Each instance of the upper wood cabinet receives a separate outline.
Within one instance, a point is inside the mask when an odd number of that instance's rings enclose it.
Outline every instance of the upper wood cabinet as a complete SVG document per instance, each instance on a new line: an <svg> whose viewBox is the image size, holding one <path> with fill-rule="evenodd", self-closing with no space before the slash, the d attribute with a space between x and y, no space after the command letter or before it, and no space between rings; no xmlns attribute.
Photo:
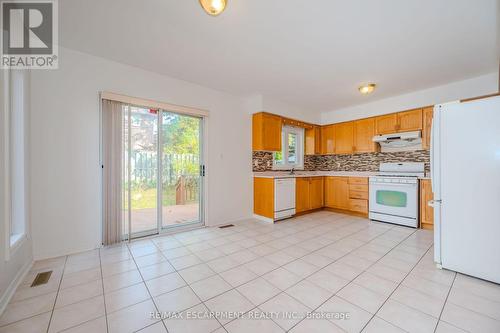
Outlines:
<svg viewBox="0 0 500 333"><path fill-rule="evenodd" d="M321 126L321 154L334 154L335 152L335 135L334 137L335 126L333 125L329 125L325 126Z"/></svg>
<svg viewBox="0 0 500 333"><path fill-rule="evenodd" d="M314 126L313 128L309 128L305 130L305 154L308 155L321 154L321 130L320 126Z"/></svg>
<svg viewBox="0 0 500 333"><path fill-rule="evenodd" d="M434 107L428 107L423 109L423 120L422 141L422 148L427 150L430 149L430 142L432 126L433 114Z"/></svg>
<svg viewBox="0 0 500 333"><path fill-rule="evenodd" d="M377 152L379 149L379 145L372 141L375 134L375 118L366 118L368 119L363 119L353 122L354 130L354 152L356 153Z"/></svg>
<svg viewBox="0 0 500 333"><path fill-rule="evenodd" d="M341 209L349 209L349 190L348 177L325 177L325 206L327 207Z"/></svg>
<svg viewBox="0 0 500 333"><path fill-rule="evenodd" d="M335 154L349 154L353 153L354 137L354 129L353 122L347 122L334 125L334 130Z"/></svg>
<svg viewBox="0 0 500 333"><path fill-rule="evenodd" d="M420 227L424 229L433 229L434 221L434 209L428 205L428 201L433 200L433 195L431 183L431 180L427 179L423 179L425 180L420 180Z"/></svg>
<svg viewBox="0 0 500 333"><path fill-rule="evenodd" d="M281 151L282 125L282 119L281 117L263 112L252 115L252 147L254 151Z"/></svg>
<svg viewBox="0 0 500 333"><path fill-rule="evenodd" d="M395 114L391 114L380 116L375 118L376 126L376 134L386 134L393 133L397 131L398 119L398 117L396 113Z"/></svg>
<svg viewBox="0 0 500 333"><path fill-rule="evenodd" d="M396 113L380 116L375 118L376 126L376 134L387 134L399 132L404 132L420 130L422 129L423 118L422 115L422 109L417 109L408 111Z"/></svg>
<svg viewBox="0 0 500 333"><path fill-rule="evenodd" d="M422 109L414 110L403 112L398 113L398 132L403 132L421 130L423 126L422 125L423 120L422 117Z"/></svg>

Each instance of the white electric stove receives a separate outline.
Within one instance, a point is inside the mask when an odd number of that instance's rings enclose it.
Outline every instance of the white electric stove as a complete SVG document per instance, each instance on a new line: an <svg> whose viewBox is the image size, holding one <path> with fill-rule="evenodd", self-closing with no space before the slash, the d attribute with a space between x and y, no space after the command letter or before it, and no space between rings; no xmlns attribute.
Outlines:
<svg viewBox="0 0 500 333"><path fill-rule="evenodd" d="M418 224L418 177L424 176L425 172L425 168L424 163L404 162L406 163L381 163L379 175L369 177L369 219L417 228Z"/></svg>

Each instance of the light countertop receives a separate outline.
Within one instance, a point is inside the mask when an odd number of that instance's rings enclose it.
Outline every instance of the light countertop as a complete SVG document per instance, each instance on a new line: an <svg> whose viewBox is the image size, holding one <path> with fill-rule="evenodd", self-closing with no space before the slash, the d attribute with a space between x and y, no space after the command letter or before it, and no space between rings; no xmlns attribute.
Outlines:
<svg viewBox="0 0 500 333"><path fill-rule="evenodd" d="M357 171L297 171L292 175L289 174L289 171L266 171L264 172L254 172L253 175L254 178L287 178L310 177L335 176L344 177L367 177L374 176L378 174L378 172L361 171L355 172ZM419 177L419 179L430 179L430 177L426 176L424 177Z"/></svg>

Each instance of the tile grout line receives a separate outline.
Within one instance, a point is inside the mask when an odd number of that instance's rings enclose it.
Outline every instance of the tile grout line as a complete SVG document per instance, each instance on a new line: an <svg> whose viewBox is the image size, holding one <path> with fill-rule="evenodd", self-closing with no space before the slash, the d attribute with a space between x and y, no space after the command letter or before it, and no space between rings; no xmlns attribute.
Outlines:
<svg viewBox="0 0 500 333"><path fill-rule="evenodd" d="M226 257L229 257L235 254L235 253L247 250L257 255L258 257L252 260L244 262L236 266L230 268L226 270L219 272L214 271L214 275L220 276L223 280L227 282L221 275L221 273L243 266L253 261L261 259L274 253L282 252L291 247L295 244L292 244L286 247L281 249L272 247L274 251L265 255L261 255L253 252L249 249L260 245L266 245L276 240L285 238L302 233L303 232L308 232L303 228L293 228L296 226L293 226L284 230L294 231L292 232L281 233L280 237L274 237L266 242L258 242L258 244L250 247L245 247L237 251L227 254L225 254L222 256L209 261L211 261ZM350 233L341 238L335 240L331 240L331 242L313 251L303 248L304 250L309 252L299 257L295 257L293 260L281 265L270 271L260 275L257 275L255 279L259 278L268 273L274 270L281 268L288 270L283 267L291 263L297 261L309 255L313 254L328 246L332 245L344 239L354 235L368 228L369 227L364 227ZM212 239L226 239L230 241L224 244L229 244L239 242L236 240L228 239L228 237L257 229L258 227L253 228L246 228L243 230L236 231L231 233L227 235L216 235L219 236ZM314 265L319 268L316 272L333 263L339 260L343 257L351 253L357 249L367 244L377 238L390 231L395 229L393 228L388 228L387 230L373 238L368 242L358 247L353 249L342 256L336 259L332 262L327 265L322 267ZM164 250L160 249L157 242L153 242L152 239L159 239L159 237L155 237L148 239L159 251L161 256L165 258L167 262L173 267L174 271L178 273L179 271L170 263L170 259L166 258L163 251L167 251L170 249ZM279 230L267 230L267 232L261 232L252 236L243 235L245 239L250 239L253 237L257 237L267 235L274 233L278 233L282 230L278 229ZM172 249L179 248L186 248L189 252L197 257L196 253L189 249L188 246L203 242L203 240L199 241L186 245L180 241L174 238L181 245ZM305 242L312 239L316 237L321 237L319 233L314 234L308 233L310 237L304 239L300 239L300 242ZM143 277L137 264L135 256L132 253L131 256L142 279L141 283L145 283L144 277ZM324 222L322 223L315 223L313 228L320 228L329 222ZM100 259L101 280L105 279L102 275L102 266L101 253L99 253ZM345 224L335 229L336 230L340 230L350 226L349 224ZM296 284L306 279L313 274L311 274L299 280ZM347 218L343 216L333 221L340 221ZM206 265L208 261L203 260L198 264L204 264ZM224 292L236 289L241 285L239 285ZM220 295L215 296L202 302L206 306L205 302L211 299ZM215 248L225 245L223 244L219 246L212 246L209 248ZM123 272L119 273L110 275L111 276L121 274L127 272ZM156 264L153 264L142 267L143 268L155 265ZM149 295L150 293L150 298L154 301L148 288ZM284 293L286 290L280 290L280 293ZM124 260L118 261L115 263L126 261ZM397 246L396 244L389 252ZM186 269L195 265L185 267ZM297 275L295 273L288 271L292 274ZM127 286L119 289L130 287L131 286ZM259 307L259 303L254 309ZM75 327L83 324L82 322ZM182 276L180 277L186 282ZM326 216L320 219L327 218ZM130 251L131 253L130 248L126 248ZM172 259L180 258L181 256ZM364 240L358 239L362 242ZM187 286L191 286L190 285L186 283ZM411 234L407 236L408 238ZM62 275L61 279L64 277ZM139 258L144 256L140 256ZM160 275L160 277L164 275ZM64 269L63 274L64 276ZM249 281L245 282L248 283ZM220 326L224 327L223 325ZM106 315L107 318L107 312Z"/></svg>
<svg viewBox="0 0 500 333"><path fill-rule="evenodd" d="M355 304L354 304L347 300L337 295L338 293L351 283L358 277L365 272L367 272L367 269L371 267L381 260L392 251L399 245L409 238L410 236L414 235L416 231L414 231L403 239L398 243L392 247L391 247L389 251L380 258L374 262L372 264L362 271L352 279L344 286L338 290L331 296L319 305L319 306L312 310L312 313L318 309L335 296L336 296L353 305L369 313L369 312ZM380 237L390 231L394 230L394 227L388 229L368 242L354 249L345 255L336 260L336 261L342 258L356 250L366 245L377 238ZM290 330L292 329L306 319L302 319L302 320L295 324ZM345 330L334 323L331 320L327 320L341 329ZM362 327L362 331L365 327L371 320L373 317ZM353 267L347 263L346 265ZM359 268L358 266L353 268ZM332 273L333 274L337 276L336 274ZM375 274L377 277L380 277Z"/></svg>
<svg viewBox="0 0 500 333"><path fill-rule="evenodd" d="M333 241L333 242L325 245L307 254L300 257L298 257L291 261L279 266L276 268L270 271L263 274L252 280L245 282L247 283L265 275L280 268L282 268L294 275L296 275L295 273L291 272L285 268L283 266L287 265L292 262L299 260L304 257L331 245L332 245L357 233L367 229L369 228L369 226L365 226L367 227L362 228ZM330 265L359 248L365 245L370 242L366 242L366 243L358 247L353 249L342 256L336 259L332 262L325 266L321 267L316 271L313 273L308 275L297 282L291 286L284 290L281 290L280 288L276 288L280 290L281 291L277 294L285 293L291 297L308 308L310 308L308 306L304 304L299 300L292 296L287 293L286 292L286 290L305 280L310 276ZM395 229L395 227L391 227L386 229L386 230L370 240L371 241L377 238L390 231ZM244 313L245 314L255 309L260 309L258 310L263 311L258 307L271 299L276 296L271 297L271 298L249 310ZM336 229L341 229L345 227L349 227L352 225L345 225L338 228ZM226 325L233 321L237 319L238 318L236 318L226 323ZM271 319L274 323L276 323L281 329L282 327L277 323ZM233 288L228 290L229 291L235 289L237 289L237 287ZM344 219L349 217L343 217L338 220ZM234 268L242 266L245 264L240 265L234 267ZM211 299L221 295L221 294L218 295L211 298ZM318 236L318 235L311 237L311 239ZM284 249L278 250L278 252L283 250L286 249L285 247ZM304 230L299 230L301 231L295 232L297 233L302 231ZM405 239L411 235L410 233ZM221 273L225 272L226 271L222 271ZM228 269L230 270L233 269L233 268ZM243 294L242 296L246 298ZM294 326L289 329L292 329L295 325ZM301 322L299 320L299 322L297 324ZM394 247L397 246L396 244ZM244 282L242 285L245 284ZM317 286L316 284L313 285ZM290 247L294 245L289 246ZM221 278L223 278L222 275ZM318 267L320 266L315 266ZM215 273L218 274L220 273ZM332 297L334 296L333 294Z"/></svg>
<svg viewBox="0 0 500 333"><path fill-rule="evenodd" d="M175 273L183 280L186 285L172 290L157 296L156 297L163 295L182 288L189 287L190 289L193 293L199 299L201 303L197 304L192 307L197 306L202 303L207 309L209 309L206 305L204 301L200 298L192 288L190 284L185 280L176 268L172 264L168 258L166 258L164 254L160 251L161 254L172 267L173 268ZM219 329L221 327L225 330L224 326L221 323L217 317L215 317L220 326L220 327L217 328L211 331L212 332ZM166 324L162 318L161 320L167 331L168 333L168 327L167 329ZM153 245L158 249L160 248L153 241ZM188 309L184 309L177 312L175 313L179 313L183 311L186 311ZM158 308L157 306L157 311L160 312ZM188 266L190 267L185 267L188 268L193 266ZM189 249L187 250L191 252ZM165 320L168 319L167 317ZM154 298L153 301L154 303Z"/></svg>
<svg viewBox="0 0 500 333"><path fill-rule="evenodd" d="M157 312L159 312L157 304L156 304L143 276L135 259L135 257L129 246L130 243L127 243L127 248L130 253L130 254L140 276L142 281L141 283L143 283L149 295L150 299L154 306ZM164 321L160 319L159 321L152 323L151 324L141 328L140 329L135 331L136 332L137 332L145 328L153 325L161 321L164 327L167 332L168 333L168 330L163 322ZM136 303L120 309L115 311L116 312L117 312L121 310L141 303L146 301L141 301ZM140 284L138 283L136 284L132 284L135 285ZM119 288L122 289L124 288Z"/></svg>
<svg viewBox="0 0 500 333"><path fill-rule="evenodd" d="M56 303L59 295L60 289L60 287L62 283L62 281L68 258L68 256L65 256L65 259L63 267L61 276L60 278L58 287L55 299L54 300L54 304L51 313L47 328L46 332L48 333L49 331L50 326L52 323L53 313L54 315Z"/></svg>
<svg viewBox="0 0 500 333"><path fill-rule="evenodd" d="M224 281L229 284L232 288L227 290L220 294L214 296L204 301L200 299L204 306L208 308L208 306L206 306L205 302L215 298L223 294L233 290L236 290L236 292L246 299L253 305L255 305L248 298L240 293L237 289L240 286L234 287L233 287L219 274L230 270L231 270L238 267L244 266L244 265L249 262L246 262L233 267L223 271L219 272L214 271L214 275L213 276L217 275ZM307 255L333 244L341 240L353 235L362 230L368 229L367 225L366 227L362 228L347 235L319 248L312 252L307 254ZM256 278L246 282L242 284L242 285L249 282L261 277L266 274L283 267L283 266L288 264L294 261L298 260L306 255L299 257L283 265L281 265L272 270L261 275L258 275ZM241 251L237 251L214 259L212 260L216 260L221 258L228 257L235 253L240 252ZM264 243L261 243L260 245L268 243L274 241L274 240L286 237L291 235L293 234L287 234L287 235L277 238L274 239ZM264 303L259 304L255 306L249 310L245 312L244 313L244 314L248 313L253 310L257 309L261 310L257 307L260 305ZM166 258L166 259L178 274L182 277L178 272L176 268L171 264L168 258ZM337 229L341 229L345 227L349 227L351 225L345 225L340 227ZM168 293L173 291L185 287L183 286L170 291L165 293ZM276 249L273 253L279 252L285 249L287 249L285 248L280 250ZM224 324L226 325L235 320L239 318L236 318ZM302 232L303 232L303 230L299 230L293 233L294 234ZM281 288L276 288L280 290L280 294L286 291L279 289ZM337 220L341 220L347 218L349 217L342 217ZM384 233L388 231L394 229L392 228L388 228ZM257 258L251 261L253 261L259 259L260 259L265 256L261 256L260 258ZM311 239L318 236L310 236L312 237L307 239ZM198 296L193 289L193 293L198 297ZM221 328L222 326L225 330L225 326L221 324ZM247 250L247 248L240 250L242 251ZM196 256L197 255L193 253L188 249L190 252ZM293 244L287 247L287 248L293 246ZM206 264L206 261L202 263ZM204 279L202 279L198 281L202 281ZM189 266L191 267L195 266L194 264L193 266ZM292 273L292 274L296 275L297 274ZM184 279L183 277L183 280L187 283ZM181 310L183 311L187 310L186 308L185 310ZM236 242L238 241L234 241L232 242ZM282 327L278 325L280 328ZM186 285L190 286L189 284ZM267 299L266 302L268 301ZM219 323L220 325L220 320Z"/></svg>
<svg viewBox="0 0 500 333"><path fill-rule="evenodd" d="M441 322L441 317L445 307L447 304L449 296L452 290L454 284L457 278L457 273L455 272L454 278L452 282L451 286L450 286L444 302L439 315L438 320L436 324L433 332L435 333L439 324L440 320Z"/></svg>
<svg viewBox="0 0 500 333"><path fill-rule="evenodd" d="M101 251L99 247L98 251L99 257L99 264L101 279L101 285L103 298L104 306L104 312L106 327L106 332L109 333L109 327L107 313L106 301L106 297L104 289L104 280L103 275L102 268Z"/></svg>
<svg viewBox="0 0 500 333"><path fill-rule="evenodd" d="M285 238L292 235L304 232L306 228L300 228L299 230L293 228L294 232L285 234L280 237L274 237L273 239L266 242L259 242L258 245L253 246L253 247L266 244L281 238ZM226 239L232 235L234 235L248 231L251 231L252 229L256 229L259 227L250 228L243 226L246 230L232 232L228 235L222 235L213 239L219 239L223 238ZM324 247L331 245L336 242L348 237L367 228L365 227L353 232L326 245L313 251L314 252ZM142 281L133 285L137 285L137 284L145 282L138 266L136 263L135 258L127 244L125 246L130 254L133 260L137 270L141 275ZM248 249L252 247L247 247L238 251L221 256L210 261L216 260L221 258L228 257L236 253L241 251L248 250L253 253L254 252ZM64 277L64 272L67 260L72 255L67 255L69 256L65 256L65 263L62 269L62 273L60 282L60 286ZM183 247L183 248L193 244L201 243L203 240L191 244L185 245L181 241L177 240L181 246L175 248ZM88 320L67 328L65 330L79 326L88 322L97 318ZM267 255L274 253L280 252L289 247L293 246L293 244L285 248L278 249L271 246L275 251ZM245 238L262 236L264 235L273 233L273 231L262 233L258 235L252 236L245 236ZM218 246L211 246L211 248L216 248L224 245L224 244L228 244L238 242L236 241L230 240L228 242ZM99 280L100 279L95 279L90 281L84 282L71 287L79 286L87 283ZM242 266L248 263L247 262L242 264L235 266L227 270L221 271L220 273L230 270L234 268ZM89 270L95 269L98 267L94 267L78 271L72 273L77 273ZM309 234L312 236L300 241L306 241L318 236L319 235L315 235ZM348 216L342 216L334 221L337 221L349 218ZM85 299L66 305L67 306L75 304L81 301L87 300L91 298L85 298ZM124 287L113 290L113 292L119 290L127 288L131 286ZM349 227L348 223L347 225L340 226L340 227L335 229L341 229L345 227ZM117 275L128 272L133 270L131 270L124 272L110 275L110 276ZM24 318L17 321L16 322L31 318L35 316L28 317ZM123 262L127 260L131 260L130 258L125 260L117 261L113 263ZM192 254L196 255L192 250L186 249ZM90 250L91 251L99 251L99 257L100 255L100 249ZM99 268L102 274L101 259ZM321 227L321 224L316 223L315 226L317 227ZM161 238L156 236L147 240ZM56 309L54 304L54 308L50 311L52 317L52 312ZM292 262L297 260L303 257L303 256L290 261ZM261 277L270 272L267 272L257 277ZM165 258L167 262L171 265L171 264L168 258ZM274 269L274 270L279 268L289 263L287 263L278 267ZM162 251L160 250L161 256L165 257ZM219 273L214 271L214 275L220 275ZM139 304L141 302L138 302L128 306ZM105 279L104 278L101 273L101 280ZM265 256L258 255L260 256L259 260ZM220 295L217 295L207 300L209 300ZM155 242L151 242L158 248ZM202 264L206 264L206 262L202 260ZM156 264L145 266L143 268L151 266ZM237 288L233 288L227 291L229 291ZM172 259L174 259L182 257L182 256L178 257ZM253 261L258 259L255 259L248 262ZM220 277L225 281L221 275ZM47 295L43 294L39 296ZM171 266L176 270L175 267ZM173 290L180 289L177 288ZM139 258L144 256L140 256ZM59 289L57 293L59 293ZM323 217L326 218L327 216ZM254 254L259 255L255 253L254 253ZM68 290L70 287L67 288ZM57 294L56 297L57 300ZM310 254L313 252L309 253ZM148 255L143 255L146 256ZM188 268L190 267L185 267ZM167 275L169 274L164 274Z"/></svg>
<svg viewBox="0 0 500 333"><path fill-rule="evenodd" d="M418 265L433 246L432 244L423 254L420 258L415 264L408 272L398 284L396 288L391 292L382 304L373 315L369 321L363 326L362 330L365 328L374 317L377 317L377 312L378 314L380 310L387 302L394 293L402 284L402 283ZM407 331L402 328L394 324L389 322L390 324L403 330L403 331ZM404 305L411 308L415 310L423 313L423 312L419 310L404 304L402 305ZM396 302L402 304L396 300L393 300Z"/></svg>

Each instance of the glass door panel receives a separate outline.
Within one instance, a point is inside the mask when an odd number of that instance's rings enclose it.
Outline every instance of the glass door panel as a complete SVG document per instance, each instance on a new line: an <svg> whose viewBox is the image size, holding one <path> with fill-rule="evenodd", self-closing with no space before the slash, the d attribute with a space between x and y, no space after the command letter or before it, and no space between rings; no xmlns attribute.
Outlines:
<svg viewBox="0 0 500 333"><path fill-rule="evenodd" d="M161 118L161 150L162 158L161 162L162 194L162 227L166 228L201 222L201 210L200 195L201 191L200 170L201 145L200 140L202 123L201 118L177 114L163 111Z"/></svg>
<svg viewBox="0 0 500 333"><path fill-rule="evenodd" d="M130 106L130 120L129 124L130 136L129 140L130 146L127 151L130 155L129 159L130 195L129 199L130 205L131 231L132 237L158 233L158 195L157 191L158 183L158 163L157 159L158 151L158 111L145 108Z"/></svg>

